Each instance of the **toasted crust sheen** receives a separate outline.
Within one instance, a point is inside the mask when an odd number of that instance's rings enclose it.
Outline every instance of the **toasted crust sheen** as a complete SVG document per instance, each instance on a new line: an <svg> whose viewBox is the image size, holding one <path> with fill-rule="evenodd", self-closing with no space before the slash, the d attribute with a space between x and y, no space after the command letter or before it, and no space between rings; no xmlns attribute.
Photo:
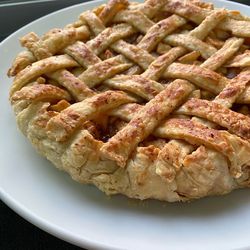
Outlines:
<svg viewBox="0 0 250 250"><path fill-rule="evenodd" d="M171 202L192 200L212 195L220 195L228 193L235 189L250 187L250 70L249 57L250 19L237 12L214 8L212 4L196 0L148 0L140 4L130 3L126 0L111 0L106 4L100 6L92 11L88 10L82 13L77 21L61 29L53 29L40 37L32 32L21 38L20 43L27 50L18 54L8 72L9 76L15 77L10 90L10 101L15 113L18 126L35 148L58 168L69 173L73 179L81 183L93 184L108 195L121 193L131 198L144 199L157 199Z"/></svg>

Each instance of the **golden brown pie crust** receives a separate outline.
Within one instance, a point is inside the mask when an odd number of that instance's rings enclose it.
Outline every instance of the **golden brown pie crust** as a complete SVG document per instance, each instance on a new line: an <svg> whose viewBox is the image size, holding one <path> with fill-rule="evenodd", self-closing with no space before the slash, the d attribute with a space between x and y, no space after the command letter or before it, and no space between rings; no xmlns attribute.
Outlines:
<svg viewBox="0 0 250 250"><path fill-rule="evenodd" d="M110 0L108 3L82 13L77 21L61 29L57 28L49 31L40 38L33 31L21 38L20 43L26 50L18 54L8 72L9 76L14 78L10 91L10 98L19 128L37 150L58 168L67 172L78 182L94 184L108 195L120 193L132 198L145 199L152 198L171 202L190 200L212 195L220 195L228 193L237 188L250 187L250 18L242 15L237 11L218 9L211 4L196 0L147 0L143 3L130 3L125 0Z"/></svg>

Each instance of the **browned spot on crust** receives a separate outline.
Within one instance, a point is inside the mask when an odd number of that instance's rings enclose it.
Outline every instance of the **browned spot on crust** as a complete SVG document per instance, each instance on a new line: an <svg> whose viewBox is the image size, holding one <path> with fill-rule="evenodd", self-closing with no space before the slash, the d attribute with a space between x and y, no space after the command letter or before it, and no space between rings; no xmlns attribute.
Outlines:
<svg viewBox="0 0 250 250"><path fill-rule="evenodd" d="M11 102L13 103L20 100L39 101L56 101L61 99L65 99L69 101L71 99L68 93L64 90L58 87L52 85L46 84L35 84L31 86L24 87L20 90L14 93L14 94L11 98Z"/></svg>
<svg viewBox="0 0 250 250"><path fill-rule="evenodd" d="M231 88L228 88L225 90L223 92L220 96L222 98L227 98L235 96L235 94L239 93L238 92L238 88L233 87L229 87Z"/></svg>
<svg viewBox="0 0 250 250"><path fill-rule="evenodd" d="M223 127L227 127L229 131L234 133L239 136L246 139L250 139L250 120L247 116L240 113L238 113L226 108L221 105L217 103L204 100L201 100L193 98L188 101L184 104L182 108L187 110L187 112L190 116L190 114L204 118L205 118L218 124Z"/></svg>
<svg viewBox="0 0 250 250"><path fill-rule="evenodd" d="M61 112L63 110L69 107L70 105L70 103L65 100L60 100L59 102L54 105L52 105L48 108L52 111Z"/></svg>

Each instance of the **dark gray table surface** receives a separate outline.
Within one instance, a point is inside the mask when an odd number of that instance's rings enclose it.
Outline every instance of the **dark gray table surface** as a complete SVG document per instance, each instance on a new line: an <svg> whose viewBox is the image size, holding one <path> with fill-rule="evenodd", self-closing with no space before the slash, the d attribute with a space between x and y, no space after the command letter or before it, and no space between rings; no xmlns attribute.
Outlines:
<svg viewBox="0 0 250 250"><path fill-rule="evenodd" d="M78 250L79 248L52 236L29 223L22 218L10 209L0 200L0 250L49 250L51 249L56 250L58 249L63 250ZM11 2L21 2L21 0L17 1L5 0L0 0L0 41L19 28L28 23L38 18L56 10L78 3L86 2L86 0L61 0L42 2L36 3L36 9L33 4L19 5L10 5ZM250 5L250 0L233 0L237 2ZM11 11L16 11L15 17L13 19L13 15L7 15Z"/></svg>

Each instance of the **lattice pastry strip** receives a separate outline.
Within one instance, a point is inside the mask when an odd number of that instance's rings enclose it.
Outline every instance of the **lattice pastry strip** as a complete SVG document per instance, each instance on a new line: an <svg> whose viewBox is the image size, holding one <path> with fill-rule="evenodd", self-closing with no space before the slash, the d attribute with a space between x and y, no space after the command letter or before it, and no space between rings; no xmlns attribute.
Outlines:
<svg viewBox="0 0 250 250"><path fill-rule="evenodd" d="M223 9L214 9L213 5L196 0L183 1L177 0L149 0L140 4L132 4L124 0L112 0L92 11L84 11L75 23L68 25L64 28L51 30L40 38L33 32L21 38L21 43L27 50L18 55L8 73L9 76L16 76L10 91L10 98L16 114L18 126L36 148L59 168L65 170L77 181L94 184L108 194L122 193L130 197L142 199L151 198L170 201L187 200L217 194L224 194L236 188L250 186L250 108L250 86L249 53L250 19L237 12Z"/></svg>
<svg viewBox="0 0 250 250"><path fill-rule="evenodd" d="M198 24L202 22L207 16L211 14L211 10L208 10L192 4L192 3L179 0L170 0L172 1L167 1L165 7L166 11L177 14L186 18ZM250 35L249 18L245 18L242 16L236 15L238 14L231 13L231 15L225 20L218 25L218 28L228 31L231 31L233 35L241 37L249 37Z"/></svg>
<svg viewBox="0 0 250 250"><path fill-rule="evenodd" d="M236 85L240 85L243 79L243 82L241 90L245 88L246 81L244 84L244 79L247 79L244 72L243 77L242 78L236 79L226 86L220 94L216 99L216 102L220 102L226 107L231 107L231 105L236 99L240 94L240 90L235 92L230 91L233 90L231 86L235 86L237 90L238 86ZM214 69L225 62L227 59L239 49L239 45L243 42L241 41L237 44L236 49L230 49L230 45L229 47L228 44L231 45L231 41L227 42L226 42L224 46L213 56L202 64L202 67L204 65L208 67L213 67ZM164 169L164 159L163 161L163 165L161 160L166 158L166 153L168 156L168 149L169 145L166 145L166 149L163 149L159 156L160 160L159 159L160 163L158 163L158 169ZM241 175L241 167L248 161L246 160L241 164L239 164L234 166L232 162L231 169L231 173L235 176ZM199 119L193 118L191 119L199 123L203 123L205 122ZM215 64L213 63L215 58L219 59L219 63ZM174 170L170 170L171 176L170 174L171 180L173 177L173 171ZM210 127L214 127L213 126L212 124L204 123ZM182 154L183 160L184 163L186 156ZM217 117L219 112L218 111L216 115L214 114L213 118ZM229 92L232 98L228 99L228 94ZM222 117L222 115L221 115L219 123L221 123ZM158 174L162 175L161 174L161 171L158 170ZM164 173L169 173L165 169ZM232 114L233 115L227 118L229 119L234 115ZM199 148L195 151L198 152L200 148ZM233 125L235 121L231 121ZM239 128L238 126L238 130L242 130ZM223 99L227 99L227 100L226 101ZM196 101L199 102L199 100ZM171 169L171 165L170 168Z"/></svg>
<svg viewBox="0 0 250 250"><path fill-rule="evenodd" d="M129 78L125 76L120 76L120 77L113 79L107 81L109 86L114 87L118 87L121 89L127 88L128 91L132 89L133 93L137 93L138 95L147 99L149 98L151 93L151 97L153 97L162 90L163 90L163 86L157 82L149 81L141 76ZM144 73L150 78L150 74L151 75L153 79L153 74L155 77L159 74L158 78L160 77L159 73L163 72L166 67L176 58L175 49L173 49L166 54L156 59ZM56 118L50 120L49 124L54 123L55 123L53 127L57 130L60 128L64 131L63 125L62 123L56 122ZM120 78L120 80L124 81L124 83L119 85L119 78ZM141 87L136 89L136 84L137 83ZM100 65L96 64L92 67L100 67L98 66ZM93 70L92 72L98 72L97 70ZM57 140L62 140L62 138L57 138ZM94 79L91 83L95 83ZM88 74L88 78L89 80L89 76ZM60 113L59 116L61 115Z"/></svg>

